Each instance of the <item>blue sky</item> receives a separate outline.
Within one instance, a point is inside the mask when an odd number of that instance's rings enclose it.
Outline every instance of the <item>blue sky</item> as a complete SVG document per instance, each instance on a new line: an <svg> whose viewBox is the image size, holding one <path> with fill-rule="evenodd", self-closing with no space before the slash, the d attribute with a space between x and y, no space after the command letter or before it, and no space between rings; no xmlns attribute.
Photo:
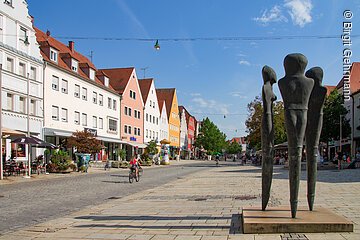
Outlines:
<svg viewBox="0 0 360 240"><path fill-rule="evenodd" d="M50 30L51 35L66 43L70 40L75 40L75 49L84 55L89 55L93 50L93 61L97 68L125 67L134 66L140 79L145 74L140 68L146 68L146 77L153 77L157 88L166 88L175 87L178 92L179 105L183 105L198 119L208 116L229 138L246 135L244 123L247 117L247 104L260 94L262 85L261 69L265 64L274 68L279 79L285 74L282 65L285 56L289 53L300 52L307 56L309 61L308 67L319 66L324 69L324 85L336 85L342 76L342 52L344 48L340 38L322 38L328 36L341 36L344 20L353 22L351 36L352 61L359 61L360 45L360 38L355 36L360 34L360 0L341 1L337 0L322 1L308 0L243 1L235 0L116 0L74 0L51 1L29 0L29 13L35 17L35 25L43 31ZM161 49L157 52L153 47L156 41L120 40L102 40L102 38L159 39ZM291 40L286 38L274 39L283 36L315 36L310 39L296 38ZM345 20L343 16L344 10L352 10L353 16L351 20ZM274 85L276 95L281 99L277 85ZM235 37L237 40L225 40L224 37ZM210 38L210 40L190 40L197 38ZM83 37L91 39L74 39L74 37ZM182 41L173 41L177 38L186 39ZM243 37L254 38L249 40ZM96 40L90 38L101 38Z"/></svg>

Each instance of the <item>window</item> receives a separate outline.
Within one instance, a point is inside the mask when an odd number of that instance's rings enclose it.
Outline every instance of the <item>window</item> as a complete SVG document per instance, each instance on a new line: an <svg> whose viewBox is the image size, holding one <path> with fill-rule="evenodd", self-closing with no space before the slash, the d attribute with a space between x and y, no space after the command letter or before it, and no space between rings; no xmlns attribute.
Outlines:
<svg viewBox="0 0 360 240"><path fill-rule="evenodd" d="M51 48L50 49L50 60L55 61L53 62L57 62L57 59L58 53L55 49Z"/></svg>
<svg viewBox="0 0 360 240"><path fill-rule="evenodd" d="M129 114L127 115L132 116L132 109L130 108L128 108L128 112Z"/></svg>
<svg viewBox="0 0 360 240"><path fill-rule="evenodd" d="M95 92L93 92L93 103L97 104L97 93Z"/></svg>
<svg viewBox="0 0 360 240"><path fill-rule="evenodd" d="M150 107L152 107L152 101L150 99Z"/></svg>
<svg viewBox="0 0 360 240"><path fill-rule="evenodd" d="M72 71L77 72L78 72L78 61L72 58L71 61L71 67Z"/></svg>
<svg viewBox="0 0 360 240"><path fill-rule="evenodd" d="M146 121L148 121L148 113L146 113Z"/></svg>
<svg viewBox="0 0 360 240"><path fill-rule="evenodd" d="M118 131L117 130L117 120L111 119L109 119L109 131L114 132Z"/></svg>
<svg viewBox="0 0 360 240"><path fill-rule="evenodd" d="M133 99L136 99L136 94L137 93L133 92Z"/></svg>
<svg viewBox="0 0 360 240"><path fill-rule="evenodd" d="M82 90L82 98L83 100L87 100L87 89L83 87Z"/></svg>
<svg viewBox="0 0 360 240"><path fill-rule="evenodd" d="M153 116L153 122L155 125L155 116Z"/></svg>
<svg viewBox="0 0 360 240"><path fill-rule="evenodd" d="M158 116L156 119L156 123L158 126Z"/></svg>
<svg viewBox="0 0 360 240"><path fill-rule="evenodd" d="M103 106L103 95L101 94L99 94L99 105L102 106Z"/></svg>
<svg viewBox="0 0 360 240"><path fill-rule="evenodd" d="M82 114L82 124L83 126L87 126L87 114L83 113Z"/></svg>
<svg viewBox="0 0 360 240"><path fill-rule="evenodd" d="M141 118L140 113L140 111L138 111L138 119L140 119Z"/></svg>
<svg viewBox="0 0 360 240"><path fill-rule="evenodd" d="M95 116L93 116L93 128L97 128L97 117Z"/></svg>
<svg viewBox="0 0 360 240"><path fill-rule="evenodd" d="M62 115L61 119L63 122L67 122L68 120L68 110L64 108L61 109L62 114L60 115Z"/></svg>
<svg viewBox="0 0 360 240"><path fill-rule="evenodd" d="M146 138L148 138L148 129L146 129Z"/></svg>
<svg viewBox="0 0 360 240"><path fill-rule="evenodd" d="M59 89L59 78L56 76L52 76L52 89L58 91Z"/></svg>
<svg viewBox="0 0 360 240"><path fill-rule="evenodd" d="M19 75L22 75L20 76L26 77L26 67L25 63L19 62Z"/></svg>
<svg viewBox="0 0 360 240"><path fill-rule="evenodd" d="M30 101L30 110L29 114L35 116L36 114L36 101L32 99Z"/></svg>
<svg viewBox="0 0 360 240"><path fill-rule="evenodd" d="M68 94L68 82L69 81L62 79L62 83L61 92L67 94Z"/></svg>
<svg viewBox="0 0 360 240"><path fill-rule="evenodd" d="M152 116L150 114L149 118L150 124L152 121Z"/></svg>
<svg viewBox="0 0 360 240"><path fill-rule="evenodd" d="M21 41L29 43L28 41L27 30L27 29L21 26L20 27L19 36Z"/></svg>
<svg viewBox="0 0 360 240"><path fill-rule="evenodd" d="M103 118L100 118L99 116L99 129L103 129Z"/></svg>
<svg viewBox="0 0 360 240"><path fill-rule="evenodd" d="M109 87L109 78L108 77L104 77L104 85L107 87Z"/></svg>
<svg viewBox="0 0 360 240"><path fill-rule="evenodd" d="M74 119L74 123L77 125L81 124L80 123L80 113L76 111L75 110Z"/></svg>
<svg viewBox="0 0 360 240"><path fill-rule="evenodd" d="M12 0L4 0L4 3L10 6L12 6Z"/></svg>
<svg viewBox="0 0 360 240"><path fill-rule="evenodd" d="M128 133L131 134L132 134L131 131L132 133L131 129L131 126L128 126Z"/></svg>
<svg viewBox="0 0 360 240"><path fill-rule="evenodd" d="M78 98L80 98L80 86L75 84L74 92L74 96Z"/></svg>
<svg viewBox="0 0 360 240"><path fill-rule="evenodd" d="M130 98L136 99L136 93L134 91L130 90Z"/></svg>
<svg viewBox="0 0 360 240"><path fill-rule="evenodd" d="M134 127L134 135L138 134L137 133L137 129L138 128Z"/></svg>
<svg viewBox="0 0 360 240"><path fill-rule="evenodd" d="M14 59L7 57L6 66L6 70L10 72L14 72Z"/></svg>
<svg viewBox="0 0 360 240"><path fill-rule="evenodd" d="M127 135L128 129L127 125L124 125L124 133L126 133Z"/></svg>
<svg viewBox="0 0 360 240"><path fill-rule="evenodd" d="M7 93L7 110L13 110L13 95L9 93Z"/></svg>
<svg viewBox="0 0 360 240"><path fill-rule="evenodd" d="M36 80L36 76L37 78L36 73L36 68L35 67L31 67L30 69L30 73L29 78L35 80Z"/></svg>
<svg viewBox="0 0 360 240"><path fill-rule="evenodd" d="M108 108L111 109L111 98L108 98Z"/></svg>
<svg viewBox="0 0 360 240"><path fill-rule="evenodd" d="M140 128L136 129L138 130L138 134L136 135L140 136Z"/></svg>
<svg viewBox="0 0 360 240"><path fill-rule="evenodd" d="M21 113L25 113L25 98L23 97L19 97L19 112Z"/></svg>
<svg viewBox="0 0 360 240"><path fill-rule="evenodd" d="M128 107L125 106L125 115L128 115Z"/></svg>
<svg viewBox="0 0 360 240"><path fill-rule="evenodd" d="M59 108L56 106L52 106L52 119L58 121L59 119Z"/></svg>
<svg viewBox="0 0 360 240"><path fill-rule="evenodd" d="M113 110L116 110L117 109L116 106L117 101L114 99L113 100Z"/></svg>

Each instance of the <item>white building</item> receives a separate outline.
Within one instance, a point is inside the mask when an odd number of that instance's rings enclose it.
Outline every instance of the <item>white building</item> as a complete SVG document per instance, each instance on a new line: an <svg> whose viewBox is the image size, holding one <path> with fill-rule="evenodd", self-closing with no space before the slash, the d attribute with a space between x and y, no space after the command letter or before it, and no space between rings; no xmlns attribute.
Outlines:
<svg viewBox="0 0 360 240"><path fill-rule="evenodd" d="M183 106L179 106L180 128L180 145L181 157L185 158L188 157L187 148L188 150L188 136L187 123L186 118L185 109Z"/></svg>
<svg viewBox="0 0 360 240"><path fill-rule="evenodd" d="M120 97L116 92L109 84L109 78L103 73L97 70L93 64L87 58L75 51L74 42L70 41L68 46L51 37L49 32L45 33L36 28L36 36L45 62L44 89L44 107L45 111L44 126L44 133L46 141L65 147L66 138L72 135L73 132L86 130L93 132L105 147L98 158L103 160L107 159L115 159L116 149L120 147Z"/></svg>
<svg viewBox="0 0 360 240"><path fill-rule="evenodd" d="M1 76L2 80L2 98L1 96L2 106L3 150L6 154L5 158L16 157L18 161L27 159L27 146L20 144L12 144L9 137L17 131L25 134L29 131L31 135L39 138L43 138L42 132L43 120L43 61L40 52L38 43L36 42L35 33L32 22L32 18L28 13L28 6L26 1L20 0L6 0L0 2L0 62L2 66ZM34 149L33 154L37 154ZM28 124L28 115L29 117L29 127Z"/></svg>
<svg viewBox="0 0 360 240"><path fill-rule="evenodd" d="M159 131L160 133L160 114L158 100L154 83L154 80L151 78L147 79L140 79L138 80L141 91L144 104L144 142L145 144L151 141L151 140L155 140L156 142L160 142Z"/></svg>
<svg viewBox="0 0 360 240"><path fill-rule="evenodd" d="M163 100L159 102L160 115L159 132L159 137L160 141L165 139L165 140L169 141L169 125L167 117L167 113L165 101L164 102Z"/></svg>

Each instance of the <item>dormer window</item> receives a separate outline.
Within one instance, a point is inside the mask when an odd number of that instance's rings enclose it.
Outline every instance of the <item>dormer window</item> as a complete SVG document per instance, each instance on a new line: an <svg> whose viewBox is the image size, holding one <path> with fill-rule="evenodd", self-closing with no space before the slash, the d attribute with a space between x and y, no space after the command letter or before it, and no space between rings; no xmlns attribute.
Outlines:
<svg viewBox="0 0 360 240"><path fill-rule="evenodd" d="M78 72L78 61L74 59L71 59L71 67L72 71L77 72Z"/></svg>
<svg viewBox="0 0 360 240"><path fill-rule="evenodd" d="M89 77L91 80L95 80L95 71L94 70L90 68L89 71Z"/></svg>
<svg viewBox="0 0 360 240"><path fill-rule="evenodd" d="M4 3L10 6L12 6L12 0L4 0Z"/></svg>
<svg viewBox="0 0 360 240"><path fill-rule="evenodd" d="M104 77L104 85L107 87L109 87L109 78L108 77Z"/></svg>
<svg viewBox="0 0 360 240"><path fill-rule="evenodd" d="M50 60L56 62L58 61L58 51L54 50L56 49L50 48Z"/></svg>

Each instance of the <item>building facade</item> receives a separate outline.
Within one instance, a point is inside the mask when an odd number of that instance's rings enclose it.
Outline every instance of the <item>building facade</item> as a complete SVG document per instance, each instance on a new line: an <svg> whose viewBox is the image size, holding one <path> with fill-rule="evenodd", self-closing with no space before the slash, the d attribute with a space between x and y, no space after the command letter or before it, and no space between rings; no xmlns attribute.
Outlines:
<svg viewBox="0 0 360 240"><path fill-rule="evenodd" d="M41 53L45 62L44 81L44 111L45 115L44 124L44 130L45 140L56 145L66 148L66 139L71 136L74 132L83 130L90 131L102 142L105 148L96 158L98 160L115 159L115 155L116 149L120 147L120 97L117 93L110 85L108 80L103 81L98 78L97 70L90 60L79 53L75 51L75 44L71 41L66 45L51 37L49 32L45 33L36 28L36 34L37 40L40 45Z"/></svg>
<svg viewBox="0 0 360 240"><path fill-rule="evenodd" d="M187 121L186 116L185 109L183 106L179 106L179 110L180 126L180 157L184 159L185 159L189 158L188 143L188 136Z"/></svg>
<svg viewBox="0 0 360 240"><path fill-rule="evenodd" d="M152 140L158 143L160 142L160 114L159 106L155 87L153 78L148 79L139 79L139 85L141 90L142 96L144 103L144 128L143 126L144 132L143 134L144 138L144 143L148 143Z"/></svg>
<svg viewBox="0 0 360 240"><path fill-rule="evenodd" d="M179 115L178 102L175 88L172 88L168 89L156 89L159 102L160 101L164 101L166 106L168 123L169 125L170 157L174 158L179 155L180 145L180 120Z"/></svg>
<svg viewBox="0 0 360 240"><path fill-rule="evenodd" d="M28 6L26 1L1 1L0 6L0 62L2 65L1 76L2 82L1 91L2 95L1 99L2 103L2 118L1 125L3 131L2 142L2 149L6 159L15 158L18 160L26 160L28 155L27 145L21 144L13 144L10 139L13 134L28 134L43 139L43 134L42 130L43 124L44 111L43 102L43 61L35 35L35 31L33 27L33 19L28 13ZM34 157L42 151L34 149L32 153Z"/></svg>
<svg viewBox="0 0 360 240"><path fill-rule="evenodd" d="M123 147L126 151L128 161L135 153L141 153L146 146L144 143L143 126L144 128L144 104L136 73L135 68L131 67L129 68L124 68L102 69L101 71L109 76L110 84L121 96L120 116L121 126L120 132L122 141L124 146Z"/></svg>
<svg viewBox="0 0 360 240"><path fill-rule="evenodd" d="M167 115L166 105L164 100L160 100L159 102L158 100L160 112L159 133L160 135L160 141L164 140L165 142L169 141L169 127Z"/></svg>

